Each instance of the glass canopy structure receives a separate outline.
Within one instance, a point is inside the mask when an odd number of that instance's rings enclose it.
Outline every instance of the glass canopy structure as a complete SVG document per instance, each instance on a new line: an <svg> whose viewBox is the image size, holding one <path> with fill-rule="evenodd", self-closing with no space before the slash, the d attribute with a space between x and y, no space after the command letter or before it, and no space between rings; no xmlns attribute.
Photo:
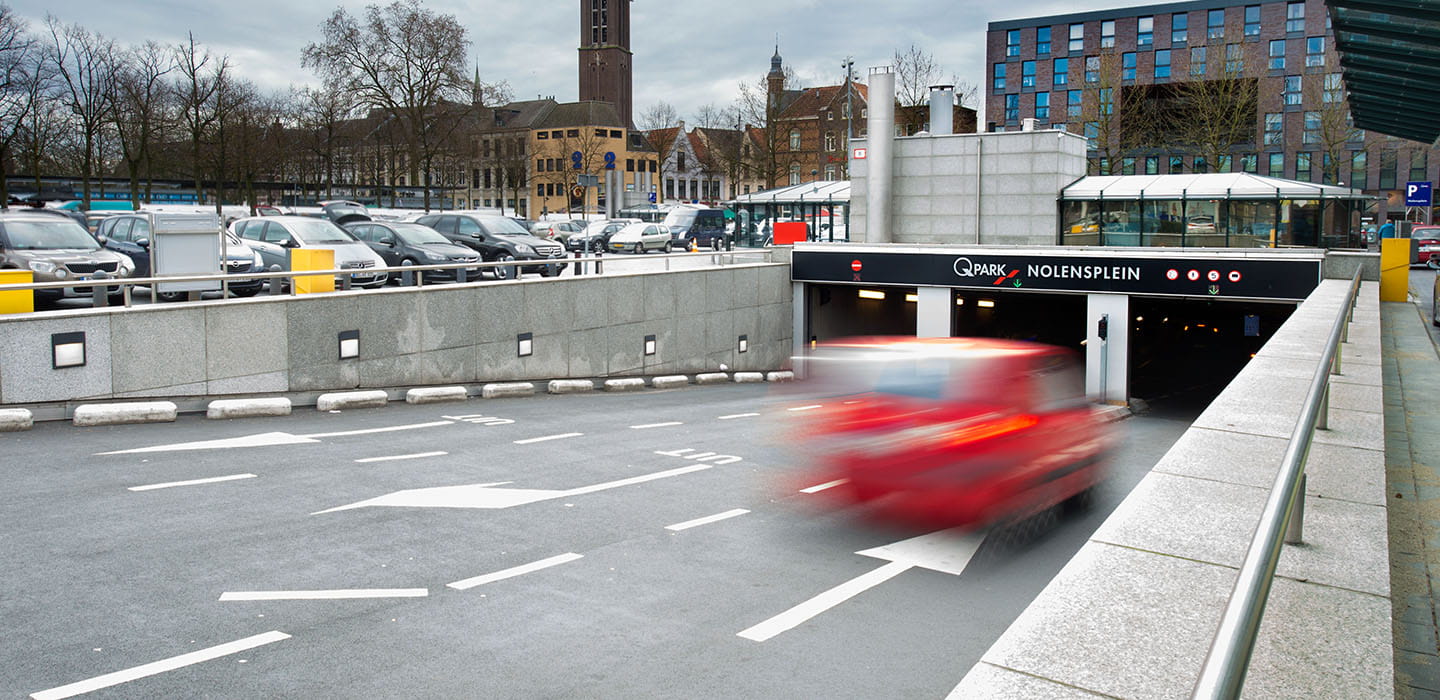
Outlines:
<svg viewBox="0 0 1440 700"><path fill-rule="evenodd" d="M1440 96L1434 88L1440 81L1440 3L1435 0L1326 0L1355 127L1434 145L1440 137Z"/></svg>

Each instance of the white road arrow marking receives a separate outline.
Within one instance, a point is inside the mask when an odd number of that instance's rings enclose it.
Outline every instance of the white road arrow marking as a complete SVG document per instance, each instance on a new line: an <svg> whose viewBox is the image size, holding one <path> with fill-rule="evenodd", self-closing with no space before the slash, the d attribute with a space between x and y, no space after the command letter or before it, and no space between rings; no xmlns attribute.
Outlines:
<svg viewBox="0 0 1440 700"><path fill-rule="evenodd" d="M100 453L104 455L143 453L211 449L224 449L316 443L320 442L310 437L294 435L282 432L272 432L240 437L181 443Z"/></svg>
<svg viewBox="0 0 1440 700"><path fill-rule="evenodd" d="M129 491L136 492L186 486L199 485L245 479L256 478L256 475L249 473L173 482L160 483L140 486L128 487Z"/></svg>
<svg viewBox="0 0 1440 700"><path fill-rule="evenodd" d="M146 664L32 694L33 700L57 700L87 693L210 660L237 653L290 638L290 635L277 631L270 632L191 652L167 659Z"/></svg>
<svg viewBox="0 0 1440 700"><path fill-rule="evenodd" d="M319 511L311 515L316 515L366 507L472 508L477 509L503 509L548 500L586 494L709 469L712 465L700 464L588 486L565 490L505 489L495 487L512 482L504 482L405 490L352 504Z"/></svg>
<svg viewBox="0 0 1440 700"><path fill-rule="evenodd" d="M859 594L912 568L918 567L958 576L962 573L983 541L983 535L956 529L935 532L886 545L856 552L861 555L890 561L883 566L830 589L775 616L736 634L752 641L763 642L797 626Z"/></svg>

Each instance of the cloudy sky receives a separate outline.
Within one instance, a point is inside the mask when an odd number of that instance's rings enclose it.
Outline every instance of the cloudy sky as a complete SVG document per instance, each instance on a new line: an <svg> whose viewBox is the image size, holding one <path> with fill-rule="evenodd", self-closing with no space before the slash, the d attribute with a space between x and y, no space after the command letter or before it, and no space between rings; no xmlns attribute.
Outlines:
<svg viewBox="0 0 1440 700"><path fill-rule="evenodd" d="M889 64L896 49L913 44L934 56L947 74L957 74L962 82L977 84L984 78L984 33L987 22L1139 4L1128 0L1012 0L1003 3L975 0L887 0L881 3L858 0L670 0L638 0L632 4L632 38L635 115L662 100L674 105L684 119L703 104L728 105L737 97L739 83L758 80L768 69L777 34L782 57L806 86L837 84L842 78L841 60L853 56L857 73L862 79L870 66ZM360 15L366 1L320 2L313 0L242 0L235 2L160 0L1 0L30 22L32 31L42 30L47 11L65 23L77 23L126 45L152 40L177 45L189 32L215 52L229 55L241 75L264 88L280 90L316 82L300 64L301 48L318 38L320 23L339 6ZM577 50L580 28L578 3L572 0L480 1L422 0L431 11L455 15L468 31L473 59L485 80L507 80L517 100L550 95L563 102L577 99Z"/></svg>

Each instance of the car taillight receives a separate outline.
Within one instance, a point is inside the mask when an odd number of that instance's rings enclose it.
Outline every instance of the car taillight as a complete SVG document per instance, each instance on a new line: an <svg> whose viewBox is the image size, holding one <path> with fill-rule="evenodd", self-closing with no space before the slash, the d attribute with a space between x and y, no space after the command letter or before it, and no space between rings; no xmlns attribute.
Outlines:
<svg viewBox="0 0 1440 700"><path fill-rule="evenodd" d="M952 447L995 438L1029 428L1035 425L1039 422L1036 416L1025 414L1020 414L992 421L966 426L950 433L946 444Z"/></svg>

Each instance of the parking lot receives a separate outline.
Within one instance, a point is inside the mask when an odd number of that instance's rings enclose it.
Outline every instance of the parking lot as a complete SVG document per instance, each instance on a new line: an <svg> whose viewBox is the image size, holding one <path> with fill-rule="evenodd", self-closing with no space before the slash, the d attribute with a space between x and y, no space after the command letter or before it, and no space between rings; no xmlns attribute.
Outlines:
<svg viewBox="0 0 1440 700"><path fill-rule="evenodd" d="M1096 510L1027 537L902 531L868 522L860 513L820 508L827 485L808 483L787 447L786 420L802 407L758 384L617 394L552 396L327 413L304 410L288 418L209 421L190 415L173 424L85 429L53 423L1 439L10 485L0 502L13 567L0 609L11 631L0 657L8 688L45 699L92 691L99 697L514 697L943 697L1186 426L1184 418L1140 417L1121 422L1124 443Z"/></svg>

